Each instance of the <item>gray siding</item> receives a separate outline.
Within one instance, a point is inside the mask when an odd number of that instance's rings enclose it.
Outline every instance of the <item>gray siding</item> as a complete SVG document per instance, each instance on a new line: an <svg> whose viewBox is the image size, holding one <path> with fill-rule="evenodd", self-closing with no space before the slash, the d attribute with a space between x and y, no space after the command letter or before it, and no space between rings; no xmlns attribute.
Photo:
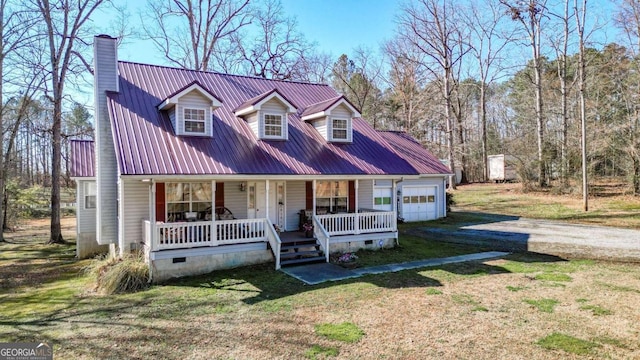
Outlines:
<svg viewBox="0 0 640 360"><path fill-rule="evenodd" d="M240 182L236 181L224 181L224 198L225 206L233 213L235 218L242 219L247 219L247 191L240 191Z"/></svg>
<svg viewBox="0 0 640 360"><path fill-rule="evenodd" d="M305 209L306 201L306 192L305 181L288 181L286 184L286 206L287 212L286 217L287 231L293 231L298 230L299 220L299 210Z"/></svg>
<svg viewBox="0 0 640 360"><path fill-rule="evenodd" d="M103 244L115 243L117 239L117 196L117 180L118 172L110 121L107 111L106 91L118 91L117 52L117 44L116 39L98 37L94 37L94 67L95 71L94 82L94 94L95 130L96 134L95 143L96 160L97 196L96 236L98 243Z"/></svg>
<svg viewBox="0 0 640 360"><path fill-rule="evenodd" d="M77 220L77 230L78 234L89 233L96 233L96 209L85 209L85 183L90 182L95 182L95 180L78 180L77 183L76 214Z"/></svg>
<svg viewBox="0 0 640 360"><path fill-rule="evenodd" d="M143 240L142 220L149 219L149 195L150 187L149 183L145 183L140 181L133 180L131 181L123 181L121 184L122 192L121 207L123 216L121 220L122 228L120 232L120 239L119 243L121 252L127 252L131 250L131 244L135 243L138 248Z"/></svg>
<svg viewBox="0 0 640 360"><path fill-rule="evenodd" d="M373 209L373 180L359 180L358 185L358 208Z"/></svg>

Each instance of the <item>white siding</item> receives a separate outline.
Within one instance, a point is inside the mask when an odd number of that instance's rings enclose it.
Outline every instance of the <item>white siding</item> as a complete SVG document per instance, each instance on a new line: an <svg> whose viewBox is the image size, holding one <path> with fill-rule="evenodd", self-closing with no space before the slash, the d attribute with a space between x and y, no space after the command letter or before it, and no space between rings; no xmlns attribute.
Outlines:
<svg viewBox="0 0 640 360"><path fill-rule="evenodd" d="M299 211L306 208L306 186L305 181L288 181L286 184L286 192L287 226L286 231L293 231L298 230L299 222Z"/></svg>
<svg viewBox="0 0 640 360"><path fill-rule="evenodd" d="M358 185L358 199L357 197L358 205L357 203L358 208L373 209L373 180L359 180Z"/></svg>
<svg viewBox="0 0 640 360"><path fill-rule="evenodd" d="M90 232L91 233L95 233L96 229L96 209L85 209L85 196L84 192L85 188L85 183L90 182L95 182L95 180L78 180L77 183L76 214L77 220L77 228L78 234Z"/></svg>
<svg viewBox="0 0 640 360"><path fill-rule="evenodd" d="M257 111L254 113L249 115L245 117L246 120L254 134L255 134L256 138L260 138L258 115Z"/></svg>
<svg viewBox="0 0 640 360"><path fill-rule="evenodd" d="M95 137L96 159L97 195L96 237L99 244L115 243L117 239L117 196L117 179L118 173L111 127L107 109L106 91L118 91L117 52L117 46L116 39L99 37L94 37L94 67L95 71L94 82L94 112L96 139Z"/></svg>
<svg viewBox="0 0 640 360"><path fill-rule="evenodd" d="M120 232L120 246L121 252L127 252L131 250L131 244L138 244L134 246L140 248L140 244L143 240L142 223L142 219L149 219L149 198L150 184L136 180L128 181L124 180L121 185L122 191L121 205L122 213L122 221L121 219L122 228Z"/></svg>
<svg viewBox="0 0 640 360"><path fill-rule="evenodd" d="M177 135L185 135L184 122L184 109L186 108L205 109L205 133L201 135L192 133L185 134L191 136L212 136L212 130L211 101L206 97L202 95L199 91L193 90L180 98L176 107L177 115L177 127L174 127Z"/></svg>
<svg viewBox="0 0 640 360"><path fill-rule="evenodd" d="M321 135L325 140L328 140L328 134L327 117L322 118L317 120L314 120L312 123L314 127Z"/></svg>
<svg viewBox="0 0 640 360"><path fill-rule="evenodd" d="M240 182L236 181L231 182L226 180L224 183L224 202L225 206L232 212L235 218L242 219L247 219L247 191L240 191Z"/></svg>
<svg viewBox="0 0 640 360"><path fill-rule="evenodd" d="M178 125L176 121L176 108L174 105L174 107L168 110L168 115L173 126L173 128L177 135L178 128Z"/></svg>

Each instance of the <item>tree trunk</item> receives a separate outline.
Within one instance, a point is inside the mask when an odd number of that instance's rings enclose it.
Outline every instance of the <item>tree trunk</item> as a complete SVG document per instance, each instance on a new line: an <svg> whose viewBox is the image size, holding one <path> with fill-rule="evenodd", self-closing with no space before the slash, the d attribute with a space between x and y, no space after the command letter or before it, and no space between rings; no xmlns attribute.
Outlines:
<svg viewBox="0 0 640 360"><path fill-rule="evenodd" d="M480 91L480 109L481 123L482 151L483 173L483 182L486 182L488 179L488 157L487 130L486 107L486 84L482 81Z"/></svg>
<svg viewBox="0 0 640 360"><path fill-rule="evenodd" d="M544 155L544 130L542 84L542 72L539 53L539 46L534 39L533 52L534 58L533 58L535 78L536 111L537 142L538 150L538 187L546 187L546 171Z"/></svg>
<svg viewBox="0 0 640 360"><path fill-rule="evenodd" d="M449 189L454 190L456 189L455 161L454 156L454 139L451 109L452 104L451 102L450 79L450 68L446 67L444 73L443 90L445 98L445 104L447 139L446 138L448 154L448 159L451 171L454 175L450 177L449 185ZM448 66L448 59L445 59L446 66Z"/></svg>
<svg viewBox="0 0 640 360"><path fill-rule="evenodd" d="M58 94L61 94L61 84L54 81L55 86L54 95L54 108L53 115L52 138L52 145L51 194L51 236L48 243L65 243L61 231L60 200L60 185L61 163L61 129L62 97Z"/></svg>

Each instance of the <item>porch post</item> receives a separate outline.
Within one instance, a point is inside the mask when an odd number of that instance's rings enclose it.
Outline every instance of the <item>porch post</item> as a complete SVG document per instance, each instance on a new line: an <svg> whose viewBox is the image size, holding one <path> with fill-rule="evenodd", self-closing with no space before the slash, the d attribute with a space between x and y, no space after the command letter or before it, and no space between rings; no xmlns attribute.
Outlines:
<svg viewBox="0 0 640 360"><path fill-rule="evenodd" d="M268 219L269 219L269 207L270 209L269 203L270 205L269 198L269 194L270 180L268 179L266 180L265 189L265 218Z"/></svg>
<svg viewBox="0 0 640 360"><path fill-rule="evenodd" d="M312 211L313 215L316 215L316 179L313 179L312 182L312 196L313 202L312 207L313 205Z"/></svg>
<svg viewBox="0 0 640 360"><path fill-rule="evenodd" d="M149 211L150 216L149 220L150 224L150 239L149 237L150 244L148 244L150 251L154 251L155 246L156 242L156 221L157 217L156 212L156 181L152 179L152 182L150 186Z"/></svg>
<svg viewBox="0 0 640 360"><path fill-rule="evenodd" d="M394 216L392 216L392 225L393 229L397 231L397 219L399 215L398 210L398 203L397 188L397 184L395 179L393 179L392 182L392 194L393 210ZM396 242L398 245L398 240L396 237Z"/></svg>
<svg viewBox="0 0 640 360"><path fill-rule="evenodd" d="M359 207L358 208L359 202L358 195L359 181L357 178L354 183L354 187L355 195L354 193L355 205L354 226L355 234L360 234Z"/></svg>
<svg viewBox="0 0 640 360"><path fill-rule="evenodd" d="M212 200L211 209L212 215L211 213L210 236L210 241L212 246L216 246L217 244L217 227L215 222L216 220L215 204L216 194L216 181L212 179L211 183L212 189Z"/></svg>

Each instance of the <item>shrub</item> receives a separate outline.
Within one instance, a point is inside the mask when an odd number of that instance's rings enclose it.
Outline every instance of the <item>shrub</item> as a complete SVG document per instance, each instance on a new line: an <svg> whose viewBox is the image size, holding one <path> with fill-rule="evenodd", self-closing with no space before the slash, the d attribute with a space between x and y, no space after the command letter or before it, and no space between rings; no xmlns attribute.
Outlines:
<svg viewBox="0 0 640 360"><path fill-rule="evenodd" d="M447 212L451 212L451 207L455 205L455 200L452 192L446 192L446 210Z"/></svg>
<svg viewBox="0 0 640 360"><path fill-rule="evenodd" d="M97 259L92 268L92 272L96 279L96 290L107 295L119 293L134 292L142 290L148 287L149 283L149 267L144 261L141 255L135 254L129 254L118 258L107 258Z"/></svg>

